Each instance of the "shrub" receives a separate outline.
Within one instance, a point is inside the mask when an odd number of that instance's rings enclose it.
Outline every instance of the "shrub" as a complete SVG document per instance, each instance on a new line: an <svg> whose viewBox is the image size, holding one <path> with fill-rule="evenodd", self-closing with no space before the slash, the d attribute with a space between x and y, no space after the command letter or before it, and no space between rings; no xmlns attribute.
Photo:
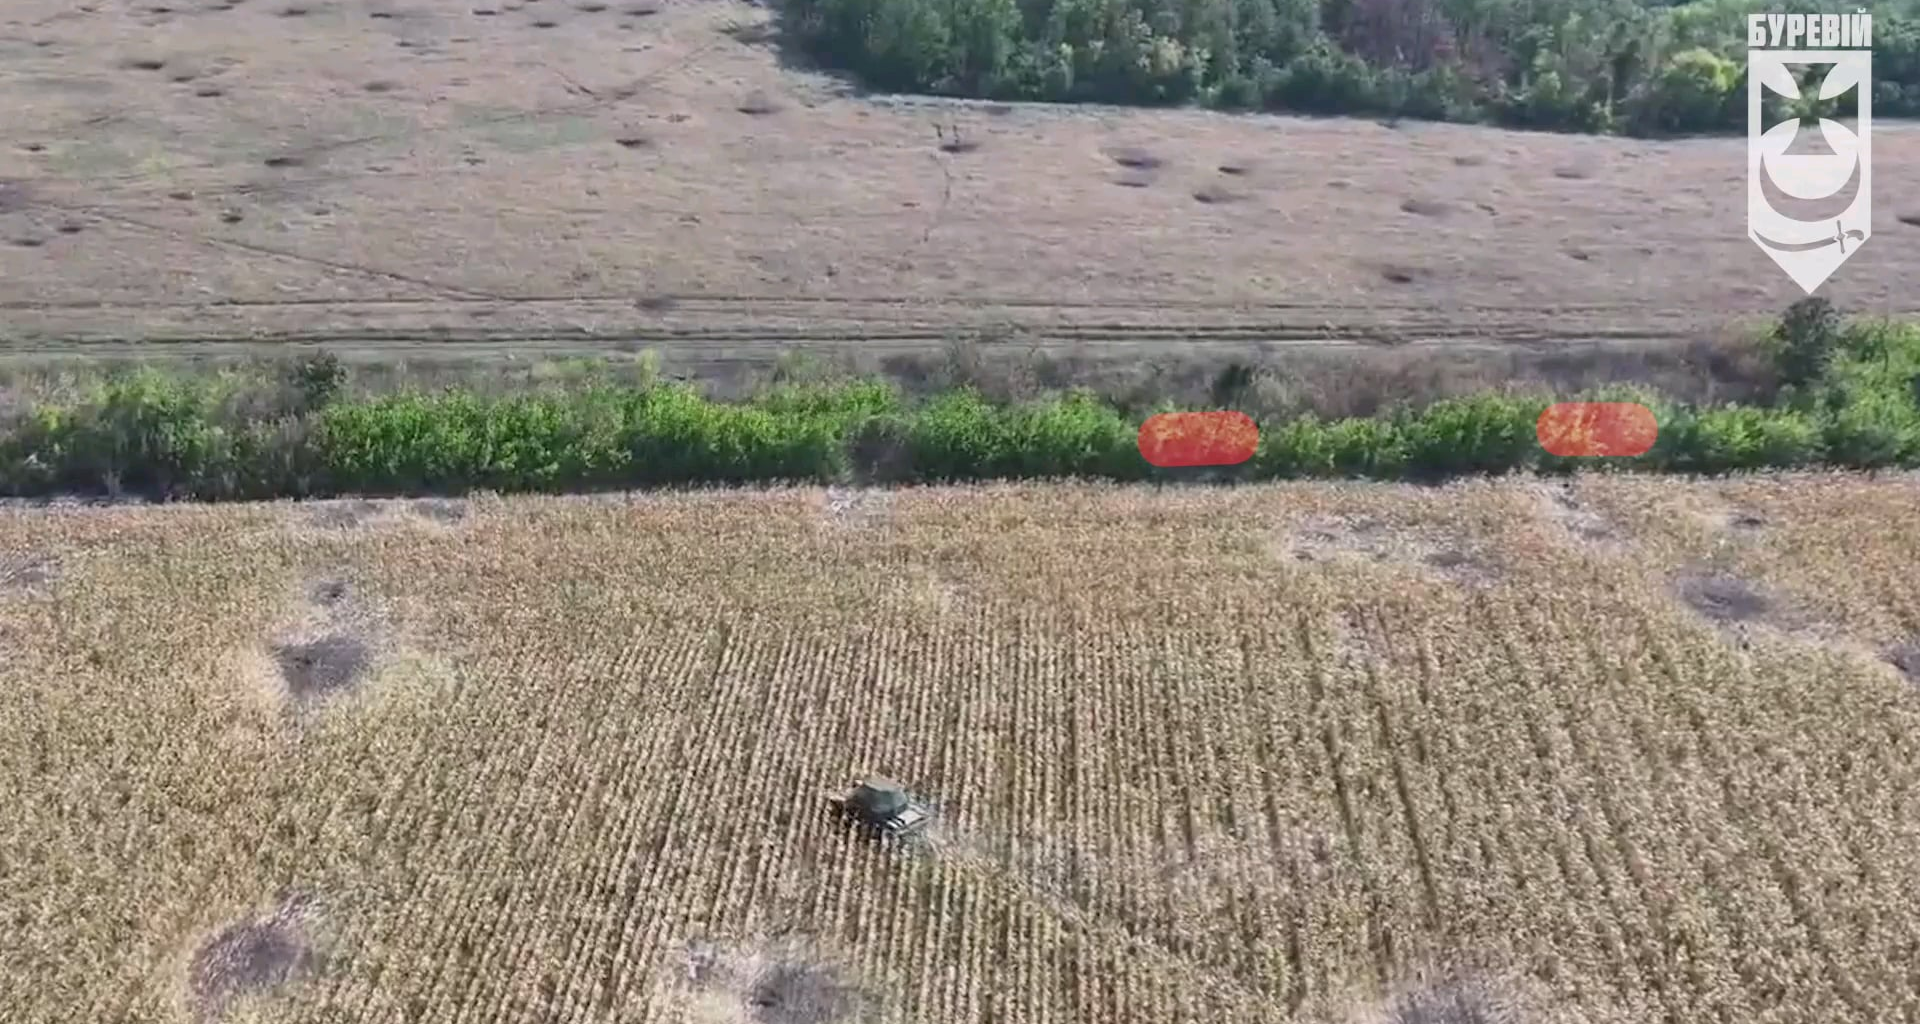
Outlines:
<svg viewBox="0 0 1920 1024"><path fill-rule="evenodd" d="M1694 132L1725 126L1728 98L1741 77L1734 63L1701 46L1676 53L1666 67L1629 99L1630 121L1638 131L1654 133Z"/></svg>
<svg viewBox="0 0 1920 1024"><path fill-rule="evenodd" d="M1659 461L1670 468L1683 471L1712 473L1768 467L1792 468L1816 461L1822 454L1823 439L1819 423L1812 417L1796 410L1731 406L1694 413L1680 413L1672 425L1662 425Z"/></svg>
<svg viewBox="0 0 1920 1024"><path fill-rule="evenodd" d="M1820 377L1825 371L1840 338L1840 317L1830 302L1823 297L1811 296L1794 303L1775 326L1771 337L1777 369L1784 384L1800 388Z"/></svg>
<svg viewBox="0 0 1920 1024"><path fill-rule="evenodd" d="M1473 398L1442 401L1405 420L1401 429L1408 467L1422 475L1448 475L1462 473L1496 473L1522 468L1540 451L1536 431L1537 423L1546 403L1536 399L1491 395Z"/></svg>

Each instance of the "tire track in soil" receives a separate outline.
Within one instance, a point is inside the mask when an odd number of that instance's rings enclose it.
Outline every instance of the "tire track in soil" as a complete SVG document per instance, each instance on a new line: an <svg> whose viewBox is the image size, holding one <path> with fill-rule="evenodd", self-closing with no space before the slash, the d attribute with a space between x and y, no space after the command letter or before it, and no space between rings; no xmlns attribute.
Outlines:
<svg viewBox="0 0 1920 1024"><path fill-rule="evenodd" d="M1556 742L1547 720L1556 717L1537 678L1535 653L1525 641L1520 610L1504 607L1495 609L1489 635L1496 637L1505 672L1519 694L1515 709L1523 712L1524 741L1538 774L1537 786L1562 827L1554 831L1553 841L1563 877L1573 882L1584 907L1603 905L1611 912L1590 916L1598 927L1611 962L1613 976L1622 999L1648 989L1660 994L1662 982L1657 973L1649 974L1649 949L1643 929L1634 920L1635 908L1623 899L1593 831L1578 784L1568 778L1562 764L1567 741Z"/></svg>
<svg viewBox="0 0 1920 1024"><path fill-rule="evenodd" d="M1391 985L1396 967L1392 933L1380 924L1387 916L1382 912L1387 899L1363 820L1362 796L1355 791L1361 780L1354 774L1353 753L1341 735L1341 726L1352 721L1345 703L1336 691L1335 680L1328 664L1346 662L1331 635L1318 636L1312 621L1304 614L1297 623L1298 641L1312 663L1309 672L1310 713L1333 787L1333 798L1359 882L1358 890L1365 910L1360 916L1371 980L1384 988Z"/></svg>
<svg viewBox="0 0 1920 1024"><path fill-rule="evenodd" d="M1356 766L1356 811L1367 839L1366 855L1375 889L1373 915L1380 935L1383 966L1389 977L1399 978L1434 956L1427 898L1421 886L1422 851L1413 843L1396 778L1397 751L1391 744L1391 731L1382 731L1383 708L1378 677L1382 669L1378 653L1364 642L1370 608L1363 604L1343 609L1338 619L1347 648L1341 655L1338 691L1344 732L1342 744L1350 765Z"/></svg>
<svg viewBox="0 0 1920 1024"><path fill-rule="evenodd" d="M1775 824L1768 845L1784 863L1794 886L1788 891L1805 904L1807 918L1819 922L1818 943L1834 957L1833 979L1837 991L1852 1005L1883 1008L1915 994L1880 970L1880 961L1862 951L1871 946L1869 921L1880 916L1888 906L1904 906L1894 894L1876 893L1850 861L1848 834L1850 824L1863 831L1885 830L1887 822L1858 820L1862 805L1835 783L1864 744L1851 742L1837 743L1820 726L1828 716L1842 714L1829 699L1809 699L1816 685L1831 678L1822 673L1797 686L1778 687L1779 698L1755 706L1757 731L1766 737L1752 748L1754 782L1746 788L1745 799ZM1881 707L1844 707L1856 721L1885 714ZM1849 704L1860 696L1856 693L1838 698Z"/></svg>
<svg viewBox="0 0 1920 1024"><path fill-rule="evenodd" d="M1302 832L1297 820L1282 811L1283 799L1275 793L1276 779L1290 777L1275 751L1274 738L1284 734L1274 705L1285 692L1277 682L1263 679L1256 667L1274 664L1276 660L1265 620L1256 616L1242 622L1240 634L1240 672L1253 735L1255 763L1264 767L1259 784L1265 838L1276 857L1285 857L1287 886L1272 890L1276 893L1302 894L1305 890L1289 838ZM1311 993L1304 963L1304 942L1295 894L1294 900L1273 896L1267 914L1280 920L1285 930L1284 969L1269 984L1290 1014L1297 1014Z"/></svg>
<svg viewBox="0 0 1920 1024"><path fill-rule="evenodd" d="M1473 740L1458 747L1466 772L1485 778L1483 793L1500 797L1463 801L1486 862L1504 866L1506 886L1494 889L1494 903L1514 926L1494 937L1507 942L1510 958L1570 990L1576 1005L1591 1005L1587 980L1604 973L1584 961L1561 971L1559 957L1598 954L1607 961L1618 963L1612 938L1591 914L1554 914L1541 935L1532 934L1519 910L1537 905L1588 908L1592 902L1572 872L1563 836L1546 823L1556 819L1535 783L1515 769L1530 762L1521 755L1530 751L1523 723L1515 721L1514 705L1497 685L1483 685L1481 681L1500 680L1511 674L1487 649L1461 646L1458 678L1476 681L1474 685L1445 684L1465 720L1476 727ZM1491 635L1500 626L1487 598L1478 596L1465 608L1463 635ZM1616 991L1625 986L1615 975Z"/></svg>
<svg viewBox="0 0 1920 1024"><path fill-rule="evenodd" d="M1724 913L1716 888L1713 853L1704 841L1689 792L1664 764L1665 755L1654 738L1658 734L1644 714L1644 700L1630 704L1651 683L1631 668L1633 654L1625 654L1617 661L1609 658L1588 632L1581 633L1581 645L1591 699L1590 718L1567 711L1568 730L1584 725L1592 734L1579 739L1583 752L1616 776L1628 780L1639 811L1609 811L1610 819L1639 832L1651 831L1656 821L1669 820L1683 849L1649 850L1646 842L1631 845L1659 862L1639 882L1645 888L1661 887L1671 901L1660 922L1664 953L1670 962L1684 963L1690 999L1689 1019L1735 1024L1753 1016L1741 995L1737 967L1730 946L1740 943L1738 921ZM1596 622L1590 608L1560 606L1554 618L1568 622ZM1673 893L1694 894L1683 906Z"/></svg>
<svg viewBox="0 0 1920 1024"><path fill-rule="evenodd" d="M912 977L913 963L897 957L919 913L912 892L911 876L917 866L905 849L863 842L855 851L866 871L866 898L859 904L865 912L847 941L862 954L861 977L880 991L897 992ZM872 634L860 645L871 654L871 688L867 700L851 706L869 707L873 716L859 730L869 743L869 762L886 766L880 770L898 779L918 797L925 789L916 765L920 758L912 738L922 734L915 731L914 688L905 676L912 659L906 654L906 635L883 616L875 623Z"/></svg>
<svg viewBox="0 0 1920 1024"><path fill-rule="evenodd" d="M222 248L334 270L371 278L409 284L467 300L510 301L502 295L435 281L401 272L382 269L363 264L331 260L264 245L156 224L98 208L48 204L42 204L75 216L84 216L170 238L216 248Z"/></svg>
<svg viewBox="0 0 1920 1024"><path fill-rule="evenodd" d="M1188 760L1183 772L1184 816L1190 830L1191 863L1177 867L1188 890L1178 901L1180 930L1200 936L1196 957L1216 970L1240 976L1242 947L1234 939L1243 915L1238 897L1245 881L1234 811L1237 794L1231 786L1233 772L1219 747L1229 730L1194 709L1228 707L1223 690L1230 685L1229 669L1215 664L1216 651L1233 649L1214 627L1221 614L1213 608L1166 641L1178 670L1176 686L1164 690L1165 720L1172 726L1173 744Z"/></svg>
<svg viewBox="0 0 1920 1024"><path fill-rule="evenodd" d="M1030 854L1024 870L1046 892L1058 890L1058 839L1061 820L1055 816L1057 776L1066 756L1061 742L1066 723L1060 720L1062 690L1072 683L1060 680L1056 657L1062 627L1050 611L1035 611L1030 616L1025 641L1021 646L1019 682L1015 689L1019 700L1017 724L1022 749L1033 752L1023 788L1020 819L1028 825L1025 835ZM1024 933L1014 935L1010 941L1019 955L1023 1000L1018 1019L1047 1024L1055 1017L1054 1007L1061 970L1057 961L1058 943L1049 936L1045 914L1022 914Z"/></svg>
<svg viewBox="0 0 1920 1024"><path fill-rule="evenodd" d="M945 835L957 835L965 842L960 816L964 807L961 784L968 758L963 745L967 737L966 710L975 700L982 681L971 669L974 662L969 651L976 637L970 628L957 633L943 628L932 633L931 666L942 673L937 677L956 681L953 685L941 688L935 705L940 716L939 749L930 774L946 800L939 809L941 819L935 825ZM944 966L960 963L963 959L964 909L960 881L947 857L943 856L931 868L931 881L939 893L938 927L930 947L938 951L935 959ZM927 1019L949 1019L961 998L957 971L944 969L937 987L933 978L922 979L920 1007Z"/></svg>
<svg viewBox="0 0 1920 1024"><path fill-rule="evenodd" d="M1644 852L1631 842L1616 790L1623 775L1604 763L1583 726L1603 718L1592 694L1599 688L1590 660L1561 658L1562 648L1553 642L1557 632L1536 607L1519 617L1516 638L1526 664L1541 666L1534 691L1541 706L1544 734L1557 733L1559 751L1574 770L1560 774L1560 783L1575 791L1577 811L1590 862L1608 867L1604 884L1619 908L1614 916L1632 936L1638 965L1665 1010L1669 1024L1688 1024L1699 1019L1696 1007L1686 1004L1687 989L1678 977L1666 943L1659 937L1671 934L1670 911L1646 867ZM1565 622L1595 622L1595 617L1574 615L1556 603L1547 612ZM1594 820L1590 809L1598 807L1599 821Z"/></svg>
<svg viewBox="0 0 1920 1024"><path fill-rule="evenodd" d="M1669 712L1676 712L1687 722L1703 760L1718 787L1719 800L1729 826L1727 836L1753 860L1767 867L1768 893L1786 913L1788 929L1768 929L1765 941L1775 946L1776 955L1781 944L1791 951L1781 964L1802 982L1801 998L1823 989L1863 1021L1873 1019L1840 963L1818 918L1814 916L1799 887L1799 879L1767 830L1772 820L1752 806L1733 783L1732 764L1715 735L1714 722L1728 723L1710 714L1698 687L1689 687L1683 661L1666 637L1651 633L1648 638L1656 660L1671 686L1656 689L1668 699ZM1797 999L1779 991L1770 971L1748 972L1747 980L1760 993L1773 993L1755 999L1757 1005L1801 1005ZM1711 678L1710 667L1699 662L1715 654L1697 649L1688 652L1703 678ZM1803 935L1811 957L1787 934L1793 930ZM1819 1016L1840 1007L1815 1008Z"/></svg>
<svg viewBox="0 0 1920 1024"><path fill-rule="evenodd" d="M1258 979L1258 991L1275 1002L1284 1001L1284 975L1277 976L1266 950L1275 928L1271 894L1280 886L1272 865L1282 849L1271 841L1264 772L1271 763L1263 759L1258 735L1260 715L1250 694L1251 682L1246 673L1251 617L1246 607L1234 607L1215 623L1221 633L1210 647L1215 684L1210 700L1203 706L1241 708L1244 714L1227 716L1213 725L1220 731L1215 757L1232 802L1232 812L1224 817L1229 847L1236 853L1234 879L1214 879L1215 885L1225 885L1232 916L1231 928L1221 931L1225 962L1236 977Z"/></svg>
<svg viewBox="0 0 1920 1024"><path fill-rule="evenodd" d="M1439 935L1453 917L1444 911L1433 864L1433 858L1420 811L1429 801L1416 799L1400 735L1416 736L1418 727L1396 727L1393 698L1382 678L1383 674L1396 676L1390 650L1380 645L1382 638L1390 632L1379 609L1373 607L1362 616L1362 636L1370 655L1362 664L1383 749L1387 751L1399 813L1398 817L1413 857L1421 892L1421 923L1428 934ZM1382 653L1390 658L1382 664Z"/></svg>
<svg viewBox="0 0 1920 1024"><path fill-rule="evenodd" d="M1422 726L1413 733L1417 757L1426 768L1443 809L1445 843L1438 846L1449 862L1446 908L1448 935L1480 948L1503 941L1510 961L1523 964L1536 957L1534 948L1512 944L1512 910L1504 901L1499 884L1514 885L1527 871L1504 850L1499 838L1500 821L1486 806L1485 793L1472 788L1479 746L1462 743L1461 736L1476 735L1481 710L1454 680L1472 679L1475 669L1454 659L1457 638L1470 634L1466 625L1455 628L1450 617L1423 621L1412 641L1417 701L1432 730ZM1385 651L1395 651L1390 630L1382 636ZM1429 855L1440 856L1430 838Z"/></svg>

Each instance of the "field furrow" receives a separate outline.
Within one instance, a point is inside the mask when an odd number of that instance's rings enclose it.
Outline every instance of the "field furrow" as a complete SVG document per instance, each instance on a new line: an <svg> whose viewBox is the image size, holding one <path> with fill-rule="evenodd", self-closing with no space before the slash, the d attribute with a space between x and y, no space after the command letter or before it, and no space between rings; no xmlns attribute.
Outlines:
<svg viewBox="0 0 1920 1024"><path fill-rule="evenodd" d="M1780 858L1773 831L1777 824L1758 814L1743 791L1752 776L1737 769L1727 756L1725 736L1737 736L1744 725L1732 714L1721 727L1711 715L1730 712L1722 690L1743 684L1720 659L1686 657L1674 647L1675 638L1655 634L1652 647L1660 672L1670 687L1654 689L1665 698L1663 711L1687 724L1726 821L1722 838L1735 862L1742 864L1742 896L1747 899L1746 913L1760 915L1760 925L1747 933L1747 943L1760 952L1743 964L1743 976L1751 989L1758 1019L1811 1022L1821 1019L1848 1019L1850 1014L1837 995L1830 956L1820 950L1825 944L1813 935L1819 925L1805 918L1804 907L1791 890L1794 882Z"/></svg>
<svg viewBox="0 0 1920 1024"><path fill-rule="evenodd" d="M1536 666L1523 675L1529 690L1532 737L1555 792L1565 795L1577 833L1577 841L1619 928L1623 952L1637 972L1634 988L1647 987L1674 1023L1695 1019L1668 951L1659 940L1661 909L1649 887L1640 852L1621 836L1614 791L1619 782L1584 743L1580 721L1599 714L1590 696L1595 685L1589 664L1551 639L1562 633L1540 608L1526 608L1501 625L1517 665Z"/></svg>
<svg viewBox="0 0 1920 1024"><path fill-rule="evenodd" d="M470 987L456 1006L455 1019L491 1020L548 1013L566 964L556 962L562 937L573 925L563 895L586 867L576 853L590 840L581 833L593 797L591 781L605 772L606 745L617 749L620 720L615 672L624 652L621 648L596 644L593 655L578 659L566 668L582 681L579 700L552 710L545 726L536 729L549 747L566 752L530 772L531 789L537 794L534 815L548 826L527 838L525 846L504 848L500 863L488 864L489 873L509 874L524 905L508 908L490 946L494 958L477 973L480 984Z"/></svg>
<svg viewBox="0 0 1920 1024"><path fill-rule="evenodd" d="M1613 783L1601 794L1601 808L1615 844L1638 889L1654 910L1655 937L1664 963L1669 965L1669 1013L1686 1020L1734 1022L1745 1012L1719 895L1712 892L1700 865L1704 849L1689 805L1691 781L1673 777L1666 750L1649 747L1634 705L1621 699L1636 684L1624 683L1623 668L1596 647L1591 637L1581 650L1568 652L1568 677L1577 684L1563 708L1563 724L1581 754L1589 775ZM1558 623L1587 621L1590 607L1557 607L1553 619Z"/></svg>
<svg viewBox="0 0 1920 1024"><path fill-rule="evenodd" d="M660 725L672 720L675 680L697 676L711 648L706 636L696 630L653 636L629 647L622 675L615 684L623 730L604 770L609 783L602 797L602 828L594 838L598 853L584 873L587 925L576 930L576 943L568 950L566 962L575 966L557 998L562 1019L604 1019L620 1006L621 996L616 981L620 969L634 958L629 940L635 914L644 912L641 865L648 861L641 816L667 767L658 760L672 746L672 731Z"/></svg>
<svg viewBox="0 0 1920 1024"><path fill-rule="evenodd" d="M1544 1024L1876 1024L1920 1018L1920 695L1891 646L1919 620L1909 526L1869 529L1912 503L1886 483L1829 476L1679 482L1604 473L1568 490L1612 531L1600 541L1540 521L1540 481L1485 481L1429 488L1307 484L1208 488L1051 484L910 488L845 500L807 488L565 498L472 497L440 523L407 506L348 506L350 524L277 526L284 509L0 509L0 786L16 797L0 837L0 1015L10 1023L807 1024L878 1024L1406 1024L1433 1018L1440 985ZM825 799L862 773L895 777L934 808L926 843L896 847L835 826ZM282 687L275 642L314 629L361 630L371 654L329 695ZM1767 596L1744 618L1680 585L1704 563ZM66 573L9 590L14 551L49 551ZM351 581L337 606L287 595L334 578ZM1838 522L1851 541L1836 553L1820 532ZM270 919L308 895L312 917Z"/></svg>

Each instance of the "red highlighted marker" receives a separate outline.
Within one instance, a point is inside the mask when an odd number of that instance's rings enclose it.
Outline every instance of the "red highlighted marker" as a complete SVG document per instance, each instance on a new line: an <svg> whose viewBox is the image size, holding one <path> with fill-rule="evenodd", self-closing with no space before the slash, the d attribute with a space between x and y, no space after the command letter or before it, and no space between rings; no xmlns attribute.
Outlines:
<svg viewBox="0 0 1920 1024"><path fill-rule="evenodd" d="M1250 417L1239 411L1167 413L1155 415L1142 424L1138 436L1139 450L1148 463L1160 468L1238 465L1254 456L1258 443L1258 428Z"/></svg>
<svg viewBox="0 0 1920 1024"><path fill-rule="evenodd" d="M1657 441L1658 429L1652 410L1637 403L1557 403L1543 411L1536 424L1537 437L1546 452L1558 457L1631 457L1645 454Z"/></svg>

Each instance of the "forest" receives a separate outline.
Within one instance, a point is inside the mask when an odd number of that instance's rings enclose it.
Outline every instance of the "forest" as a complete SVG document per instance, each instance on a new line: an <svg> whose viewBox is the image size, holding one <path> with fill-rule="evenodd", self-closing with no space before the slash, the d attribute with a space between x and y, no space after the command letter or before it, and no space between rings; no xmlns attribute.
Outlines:
<svg viewBox="0 0 1920 1024"><path fill-rule="evenodd" d="M1198 105L1226 109L1455 121L1547 130L1656 136L1744 131L1746 116L1746 16L1761 12L1845 13L1862 8L1829 0L1785 7L1748 0L1700 0L1668 6L1646 0L784 0L783 17L789 39L825 67L848 73L869 89L1015 101L1090 102L1132 105ZM1883 118L1920 116L1920 0L1874 6L1874 114ZM1834 99L1772 102L1768 119L1825 116L1852 94Z"/></svg>

